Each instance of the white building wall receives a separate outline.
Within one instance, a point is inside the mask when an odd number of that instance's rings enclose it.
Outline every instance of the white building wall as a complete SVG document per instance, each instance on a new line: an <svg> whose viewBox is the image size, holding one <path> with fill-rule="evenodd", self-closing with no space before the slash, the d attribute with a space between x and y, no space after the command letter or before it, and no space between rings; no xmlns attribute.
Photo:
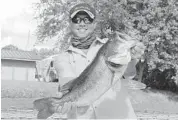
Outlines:
<svg viewBox="0 0 178 120"><path fill-rule="evenodd" d="M25 81L23 80L30 81L35 81L35 63L36 65L35 61L26 61L10 60L1 60L1 80L21 80Z"/></svg>

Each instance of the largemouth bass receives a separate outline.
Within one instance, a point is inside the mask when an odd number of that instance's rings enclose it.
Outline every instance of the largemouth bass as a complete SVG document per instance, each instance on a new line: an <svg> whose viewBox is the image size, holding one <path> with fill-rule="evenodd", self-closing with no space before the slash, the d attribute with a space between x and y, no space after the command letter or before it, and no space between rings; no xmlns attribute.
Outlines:
<svg viewBox="0 0 178 120"><path fill-rule="evenodd" d="M127 65L130 60L131 60L129 49L134 46L135 41L128 41L124 42L117 39L110 39L101 47L96 56L89 66L80 74L80 76L75 79L71 81L69 90L70 91L65 94L64 94L62 98L55 97L51 97L39 99L34 101L34 106L39 112L37 116L37 117L41 119L45 119L47 118L56 112L60 112L58 108L63 107L66 102L75 102L75 103L80 105L81 106L86 106L91 105L98 99L107 91L112 87L113 81L114 76L116 72L120 72L120 76L121 78L124 72L122 68L124 66L122 65Z"/></svg>

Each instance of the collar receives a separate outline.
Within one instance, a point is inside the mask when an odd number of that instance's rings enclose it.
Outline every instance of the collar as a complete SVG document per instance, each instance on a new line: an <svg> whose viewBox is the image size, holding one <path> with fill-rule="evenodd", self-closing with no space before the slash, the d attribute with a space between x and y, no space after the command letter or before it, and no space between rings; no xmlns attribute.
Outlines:
<svg viewBox="0 0 178 120"><path fill-rule="evenodd" d="M94 40L93 43L91 45L89 49L99 44L101 45L105 44L108 40L108 38L101 39L97 37L96 38L95 42ZM68 49L65 51L71 51L79 54L85 57L86 57L86 54L81 50L72 46L71 44Z"/></svg>
<svg viewBox="0 0 178 120"><path fill-rule="evenodd" d="M101 39L97 37L95 41L93 42L97 42L97 41L103 44L105 44L108 40L108 38L105 38Z"/></svg>

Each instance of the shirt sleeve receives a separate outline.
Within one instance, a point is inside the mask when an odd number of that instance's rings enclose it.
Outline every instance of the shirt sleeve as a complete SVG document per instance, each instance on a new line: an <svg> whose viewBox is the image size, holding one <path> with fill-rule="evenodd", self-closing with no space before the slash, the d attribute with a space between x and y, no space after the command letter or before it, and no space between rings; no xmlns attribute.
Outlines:
<svg viewBox="0 0 178 120"><path fill-rule="evenodd" d="M70 63L69 57L69 53L62 53L58 55L57 54L54 58L53 56L54 66L54 67L56 71L57 75L61 85L62 85L71 80L75 77L75 74Z"/></svg>

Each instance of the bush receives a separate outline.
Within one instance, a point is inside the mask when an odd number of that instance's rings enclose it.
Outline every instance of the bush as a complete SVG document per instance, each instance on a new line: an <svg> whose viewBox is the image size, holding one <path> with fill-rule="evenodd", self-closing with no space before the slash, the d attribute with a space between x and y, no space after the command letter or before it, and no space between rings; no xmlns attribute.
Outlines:
<svg viewBox="0 0 178 120"><path fill-rule="evenodd" d="M174 79L173 78L176 74L176 73L175 69L171 68L172 69L165 69L163 72L156 68L157 69L153 69L151 72L147 72L147 75L143 76L143 81L147 86L148 87L159 89L164 90L168 90L173 92L177 92L177 90L178 90Z"/></svg>

